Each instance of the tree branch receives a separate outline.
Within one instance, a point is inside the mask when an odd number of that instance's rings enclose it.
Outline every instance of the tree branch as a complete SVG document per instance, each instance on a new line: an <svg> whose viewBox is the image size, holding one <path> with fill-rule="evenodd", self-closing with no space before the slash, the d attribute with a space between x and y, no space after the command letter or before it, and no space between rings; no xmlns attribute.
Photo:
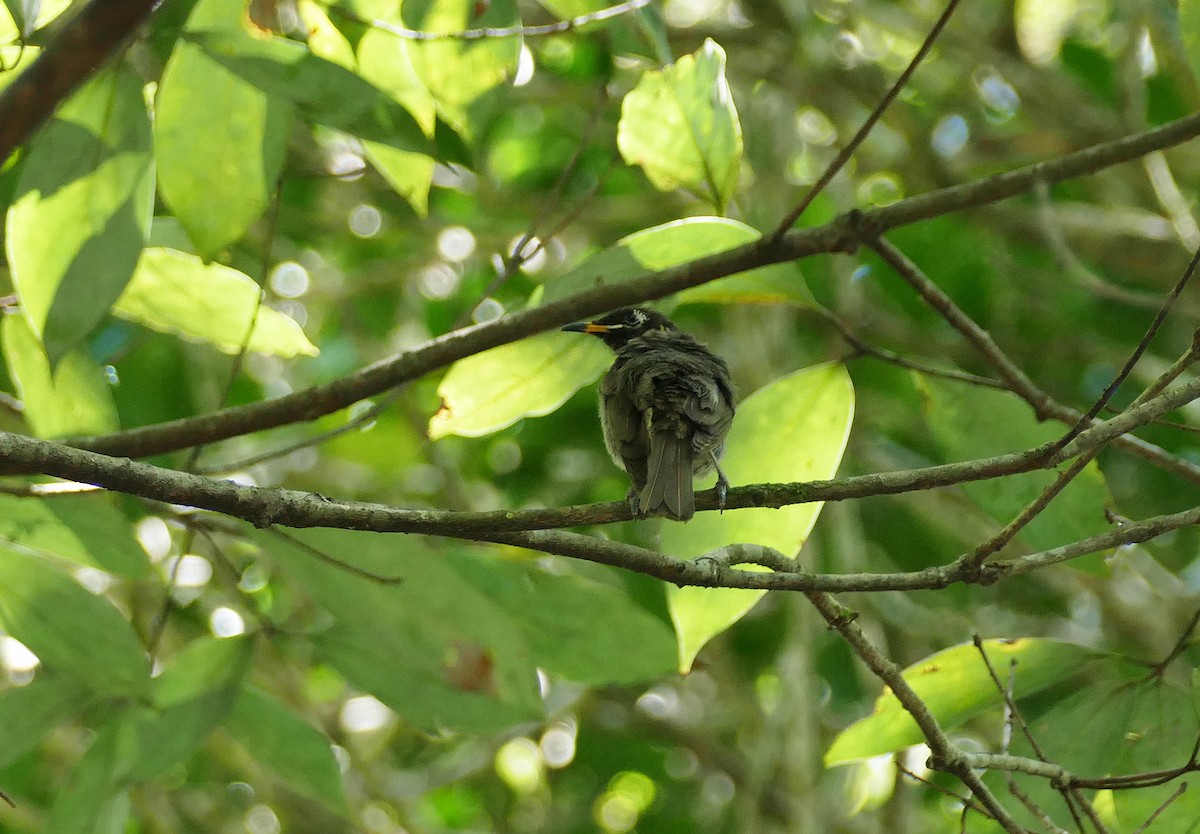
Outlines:
<svg viewBox="0 0 1200 834"><path fill-rule="evenodd" d="M967 755L950 741L925 703L910 686L899 667L870 642L855 621L857 614L839 603L830 595L819 592L810 592L807 597L831 628L839 632L858 656L890 689L921 730L932 752L931 766L952 774L965 784L993 818L1010 834L1026 834L1025 829L1017 823L967 762Z"/></svg>
<svg viewBox="0 0 1200 834"><path fill-rule="evenodd" d="M160 0L92 0L67 22L31 65L0 92L0 166L19 147L27 142L34 133L51 115L59 104L101 67L149 16Z"/></svg>
<svg viewBox="0 0 1200 834"><path fill-rule="evenodd" d="M384 359L341 379L275 399L103 436L72 438L70 444L99 452L140 457L177 450L288 424L316 419L479 352L620 306L652 300L738 272L821 253L853 251L857 246L863 221L879 232L973 206L986 205L1029 190L1038 182L1051 183L1103 169L1200 135L1199 113L1147 132L1096 146L1049 161L971 183L932 192L864 213L852 212L821 226L793 230L776 243L764 239L629 281L599 287L538 307L443 335L405 353ZM1200 468L1178 460L1166 461L1160 454L1158 462L1185 476L1200 480ZM1049 414L1055 419L1070 419L1061 408ZM1141 443L1140 453L1148 455L1158 448Z"/></svg>

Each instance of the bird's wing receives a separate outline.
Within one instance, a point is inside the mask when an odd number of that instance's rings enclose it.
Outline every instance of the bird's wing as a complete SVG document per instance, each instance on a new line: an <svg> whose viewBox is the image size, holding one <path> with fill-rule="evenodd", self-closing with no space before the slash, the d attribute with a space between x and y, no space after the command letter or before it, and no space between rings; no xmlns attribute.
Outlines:
<svg viewBox="0 0 1200 834"><path fill-rule="evenodd" d="M691 390L684 406L684 413L699 428L712 435L723 436L731 425L734 414L732 402L732 391L719 376L695 374L688 381Z"/></svg>
<svg viewBox="0 0 1200 834"><path fill-rule="evenodd" d="M649 443L642 410L631 397L627 385L621 378L619 370L607 375L601 383L601 415L605 433L606 446L614 459L630 476L636 488L640 490L646 479L646 468Z"/></svg>

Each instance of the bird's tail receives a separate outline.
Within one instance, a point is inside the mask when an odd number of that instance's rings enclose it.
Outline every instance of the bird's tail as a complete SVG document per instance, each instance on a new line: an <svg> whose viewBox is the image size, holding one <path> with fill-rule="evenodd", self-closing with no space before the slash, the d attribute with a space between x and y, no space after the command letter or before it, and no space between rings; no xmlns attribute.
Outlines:
<svg viewBox="0 0 1200 834"><path fill-rule="evenodd" d="M693 481L692 448L690 440L677 437L667 432L651 433L646 485L640 493L639 508L641 514L652 514L664 506L672 516L684 521L690 519L695 512Z"/></svg>

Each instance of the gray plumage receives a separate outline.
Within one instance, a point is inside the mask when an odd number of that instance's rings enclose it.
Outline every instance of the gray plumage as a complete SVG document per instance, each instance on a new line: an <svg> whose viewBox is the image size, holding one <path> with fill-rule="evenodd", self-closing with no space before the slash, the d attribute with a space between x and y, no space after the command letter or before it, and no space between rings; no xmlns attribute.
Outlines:
<svg viewBox="0 0 1200 834"><path fill-rule="evenodd" d="M616 463L628 473L633 485L629 498L639 516L664 512L683 521L691 518L695 511L693 480L718 469L718 494L722 503L728 484L717 462L734 415L733 391L727 364L691 336L678 330L670 320L655 311L641 308L622 308L591 322L579 322L562 329L597 335L616 352L615 362L600 384L600 415L606 447Z"/></svg>

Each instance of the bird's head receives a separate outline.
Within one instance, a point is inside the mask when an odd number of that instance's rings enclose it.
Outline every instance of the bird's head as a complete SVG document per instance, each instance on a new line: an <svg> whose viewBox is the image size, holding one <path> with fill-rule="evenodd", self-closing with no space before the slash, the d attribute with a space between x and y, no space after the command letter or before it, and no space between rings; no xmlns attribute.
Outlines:
<svg viewBox="0 0 1200 834"><path fill-rule="evenodd" d="M619 348L634 338L652 331L676 331L676 327L667 317L653 310L639 307L628 307L615 310L592 321L578 322L563 326L562 331L581 332L595 335L615 350Z"/></svg>

